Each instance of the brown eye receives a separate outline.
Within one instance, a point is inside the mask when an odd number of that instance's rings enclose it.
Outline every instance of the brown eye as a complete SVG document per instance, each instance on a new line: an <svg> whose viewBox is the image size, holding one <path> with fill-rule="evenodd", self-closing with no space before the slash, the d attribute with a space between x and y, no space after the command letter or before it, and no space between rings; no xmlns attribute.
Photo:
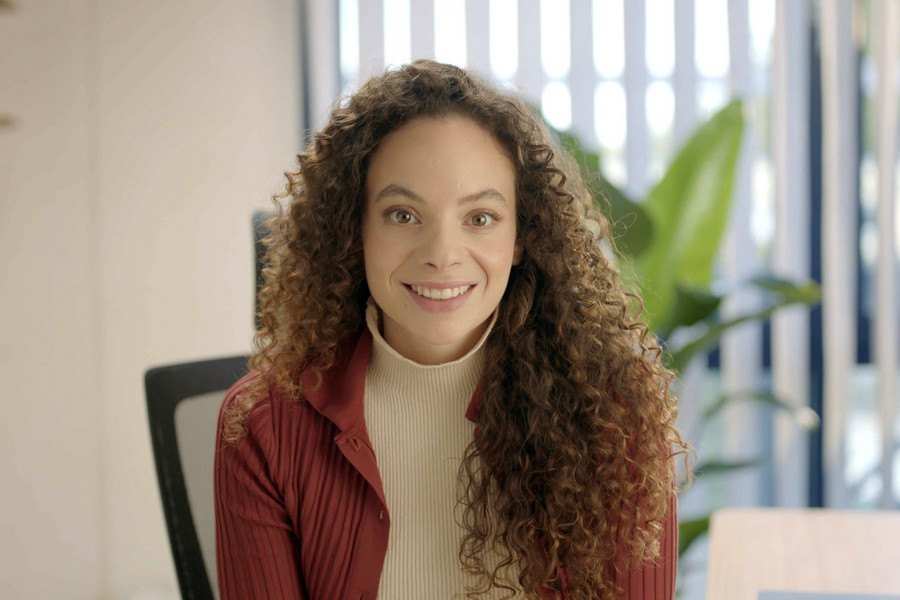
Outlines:
<svg viewBox="0 0 900 600"><path fill-rule="evenodd" d="M400 209L390 211L388 217L394 222L400 224L408 224L413 222L414 218L412 214L408 211Z"/></svg>
<svg viewBox="0 0 900 600"><path fill-rule="evenodd" d="M493 222L494 218L493 216L487 213L478 213L472 217L471 222L474 226L479 228L488 226Z"/></svg>

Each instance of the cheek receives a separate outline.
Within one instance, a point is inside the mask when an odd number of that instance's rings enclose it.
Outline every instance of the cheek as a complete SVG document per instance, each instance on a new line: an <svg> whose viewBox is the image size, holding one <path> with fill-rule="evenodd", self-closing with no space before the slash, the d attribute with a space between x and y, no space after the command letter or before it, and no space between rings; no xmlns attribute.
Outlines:
<svg viewBox="0 0 900 600"><path fill-rule="evenodd" d="M508 242L510 243L494 244L482 249L479 260L485 272L497 282L503 283L507 280L514 261L514 255L515 251L513 241Z"/></svg>
<svg viewBox="0 0 900 600"><path fill-rule="evenodd" d="M490 261L495 268L502 269L509 269L512 265L516 253L515 246L515 232L504 235L503 239L494 240L490 247L486 249L490 257Z"/></svg>
<svg viewBox="0 0 900 600"><path fill-rule="evenodd" d="M377 234L373 234L371 227L364 218L361 230L361 235L363 247L364 264L367 280L372 281L377 270L377 262L379 255L377 249L379 245Z"/></svg>
<svg viewBox="0 0 900 600"><path fill-rule="evenodd" d="M363 234L363 247L365 268L367 277L371 279L378 279L383 280L396 270L402 261L402 249L398 244L395 236L385 235L376 228L372 228Z"/></svg>

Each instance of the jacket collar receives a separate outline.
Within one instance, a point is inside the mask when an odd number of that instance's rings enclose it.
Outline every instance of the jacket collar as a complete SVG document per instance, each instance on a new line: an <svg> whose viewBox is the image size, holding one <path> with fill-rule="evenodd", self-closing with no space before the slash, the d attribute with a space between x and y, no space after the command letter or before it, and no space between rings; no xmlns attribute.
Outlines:
<svg viewBox="0 0 900 600"><path fill-rule="evenodd" d="M342 339L336 352L335 363L331 368L321 372L321 384L316 387L317 377L314 366L306 369L300 376L305 399L315 410L331 421L343 432L364 427L364 410L363 401L366 372L371 354L373 339L367 328ZM475 422L483 381L480 379L465 414L467 419Z"/></svg>

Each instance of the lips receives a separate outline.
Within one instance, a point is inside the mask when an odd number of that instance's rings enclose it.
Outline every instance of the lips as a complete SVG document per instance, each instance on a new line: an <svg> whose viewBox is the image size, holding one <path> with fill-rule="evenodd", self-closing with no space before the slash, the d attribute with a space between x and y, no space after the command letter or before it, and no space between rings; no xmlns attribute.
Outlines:
<svg viewBox="0 0 900 600"><path fill-rule="evenodd" d="M417 282L413 283L404 283L405 288L419 306L430 312L449 312L457 309L467 301L476 285L468 282L446 282L438 283Z"/></svg>
<svg viewBox="0 0 900 600"><path fill-rule="evenodd" d="M435 300L446 300L454 298L468 291L471 285L466 285L450 287L436 287L416 285L408 285L407 287L423 297Z"/></svg>

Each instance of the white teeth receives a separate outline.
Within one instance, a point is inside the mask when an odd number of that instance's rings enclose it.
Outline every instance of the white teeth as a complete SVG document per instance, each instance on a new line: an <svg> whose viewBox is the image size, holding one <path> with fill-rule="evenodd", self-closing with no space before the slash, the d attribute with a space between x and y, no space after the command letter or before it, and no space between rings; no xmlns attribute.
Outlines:
<svg viewBox="0 0 900 600"><path fill-rule="evenodd" d="M428 288L421 286L412 285L411 288L418 294L424 297L436 300L444 300L453 298L465 293L471 286L467 285L453 288L435 289Z"/></svg>

